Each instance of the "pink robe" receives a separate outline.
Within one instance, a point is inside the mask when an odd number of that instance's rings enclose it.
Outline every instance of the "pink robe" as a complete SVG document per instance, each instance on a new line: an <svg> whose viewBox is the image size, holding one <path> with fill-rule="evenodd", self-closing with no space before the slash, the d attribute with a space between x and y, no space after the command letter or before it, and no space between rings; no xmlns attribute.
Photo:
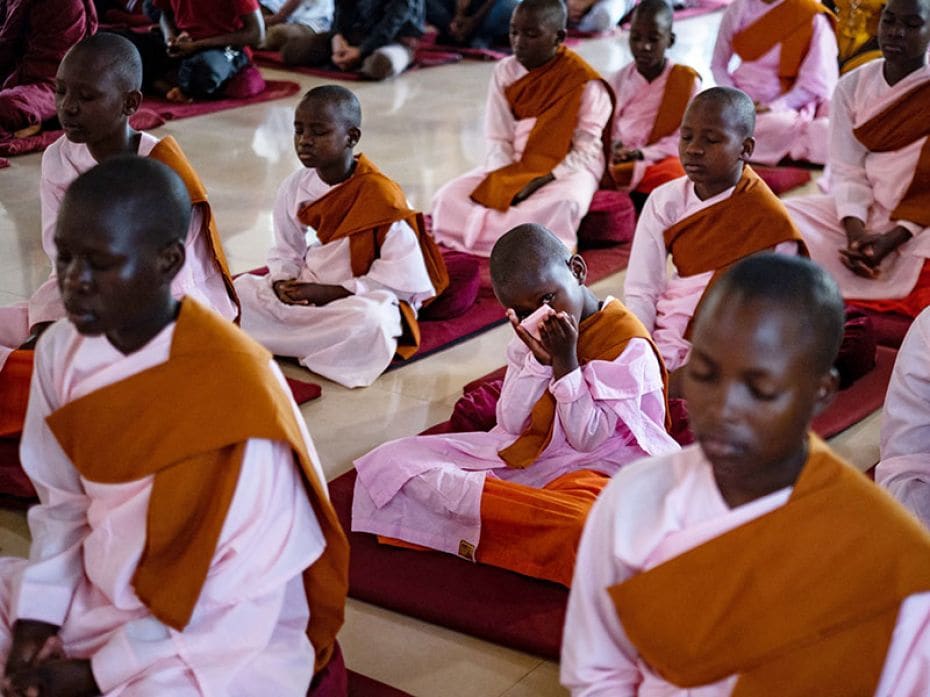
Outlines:
<svg viewBox="0 0 930 697"><path fill-rule="evenodd" d="M0 308L0 371L11 352L27 340L32 327L42 322L53 322L66 316L59 295L55 260L57 255L54 237L59 208L68 187L79 175L98 164L85 144L72 143L63 135L43 153L40 187L42 243L51 265L50 277L39 287L28 301ZM213 309L232 322L238 311L228 294L220 268L215 263L208 238L201 234L202 213L196 205L193 210L186 243L186 262L172 284L172 294L177 298L188 296ZM155 136L142 132L138 152L139 156L147 156L159 141Z"/></svg>
<svg viewBox="0 0 930 697"><path fill-rule="evenodd" d="M235 280L242 307L241 327L276 355L296 356L306 368L348 387L369 386L391 363L402 328L398 304L402 299L416 309L435 294L415 233L405 221L393 223L377 258L366 275L354 277L352 273L348 237L322 245L314 232L297 219L297 213L303 206L319 199L333 188L321 180L314 169L302 168L288 177L279 188L273 214L275 241L268 255L269 274L264 277L245 275ZM275 281L288 279L340 286L354 294L323 306L288 305L278 300L272 286Z"/></svg>
<svg viewBox="0 0 930 697"><path fill-rule="evenodd" d="M783 505L792 491L789 487L733 509L728 507L716 486L711 467L696 444L676 453L637 462L620 472L602 493L588 517L578 554L567 612L561 659L561 681L576 697L729 697L736 681L735 675L713 684L689 689L678 688L657 676L639 659L636 649L627 638L606 589L700 545ZM930 592L910 596L901 607L876 697L926 697L930 672Z"/></svg>
<svg viewBox="0 0 930 697"><path fill-rule="evenodd" d="M28 618L60 625L65 651L69 657L90 659L95 678L105 695L279 695L304 696L313 673L314 653L305 633L309 611L303 589L302 571L321 555L325 542L287 445L260 439L248 440L239 480L206 581L189 623L181 633L156 620L135 594L130 582L143 549L152 476L124 484L100 484L83 479L63 452L44 419L66 403L168 360L174 325L170 325L139 351L124 356L103 337L82 337L65 319L54 324L40 340L21 450L23 466L37 490L41 503L28 511L32 542L30 560L0 559L0 653L5 661L13 621ZM303 432L313 462L320 462L307 432ZM270 366L285 389L283 378L273 362Z"/></svg>
<svg viewBox="0 0 930 697"><path fill-rule="evenodd" d="M433 233L436 240L454 249L482 256L489 256L494 243L511 228L524 223L538 223L547 227L573 251L577 244L576 232L604 173L605 161L601 137L611 115L612 105L607 89L599 81L591 81L584 87L578 121L570 151L563 161L552 170L555 180L545 185L520 204L503 212L485 207L471 200L470 195L491 171L519 160L536 119L515 120L504 93L505 88L527 74L527 70L512 56L499 62L495 67L488 95L485 117L485 135L488 142L488 151L484 165L449 182L438 191L433 199L432 216Z"/></svg>
<svg viewBox="0 0 930 697"><path fill-rule="evenodd" d="M480 508L485 479L491 477L539 488L569 472L588 469L610 476L626 464L645 455L677 451L677 443L666 433L662 377L652 349L645 340L633 339L615 361L593 361L554 382L551 367L540 365L522 342L514 337L507 349L508 367L497 408L497 426L489 432L480 432L408 437L384 444L354 462L358 474L353 503L352 530L394 537L457 555L462 539L477 547L480 541ZM527 425L531 409L547 389L558 403L552 440L535 464L522 470L508 467L496 453L517 439Z"/></svg>
<svg viewBox="0 0 930 697"><path fill-rule="evenodd" d="M5 0L5 12L0 10L0 139L9 137L12 133L28 126L38 125L56 114L54 82L60 61L72 46L96 31L98 25L95 6L91 0Z"/></svg>
<svg viewBox="0 0 930 697"><path fill-rule="evenodd" d="M624 288L624 303L643 323L650 332L663 357L669 371L674 371L686 363L690 352L691 344L684 336L699 301L712 276L712 271L681 277L676 270L669 271L668 254L664 240L664 231L681 220L705 208L728 198L733 193L733 187L703 202L695 193L693 183L685 176L656 188L647 200L636 227ZM788 254L797 254L796 242L785 242L776 246L775 251Z"/></svg>
<svg viewBox="0 0 930 697"><path fill-rule="evenodd" d="M835 35L826 16L819 14L814 19L813 34L808 52L800 67L798 76L790 90L783 93L778 75L781 47L777 45L755 62L742 62L732 71L729 66L735 55L732 45L733 36L776 7L778 3L767 4L761 0L734 0L726 9L722 18L711 62L714 79L718 85L740 88L756 102L768 107L769 111L757 115L755 134L756 144L751 160L772 166L785 157L822 164L827 161L828 123L829 103L838 79L838 49Z"/></svg>
<svg viewBox="0 0 930 697"><path fill-rule="evenodd" d="M915 319L898 353L883 408L881 430L881 460L875 471L876 482L889 490L892 495L916 515L926 526L930 527L930 307Z"/></svg>
<svg viewBox="0 0 930 697"><path fill-rule="evenodd" d="M804 238L812 258L831 273L845 298L872 300L906 297L914 287L926 258L930 256L930 234L919 224L904 220L892 221L890 216L908 189L925 139L920 139L900 150L884 153L868 151L853 135L853 129L863 124L913 88L930 79L930 67L926 66L910 74L894 86L889 86L882 75L884 60L875 60L844 76L838 86L832 103L830 137L831 191L829 195L805 196L787 200L785 204ZM839 249L847 246L846 235L841 222L844 217L855 217L864 221L868 232L883 233L900 224L914 236L885 259L878 278L867 279L850 272L840 261Z"/></svg>
<svg viewBox="0 0 930 697"><path fill-rule="evenodd" d="M668 157L678 157L679 131L670 134L651 145L647 144L662 102L669 74L675 63L668 59L665 68L657 78L650 83L637 71L635 63L631 63L620 69L610 81L616 96L613 129L613 144L622 143L623 148L638 149L643 153L643 160L635 161L632 180L626 188L635 190L649 166ZM696 79L691 94L692 98L701 88L701 81Z"/></svg>

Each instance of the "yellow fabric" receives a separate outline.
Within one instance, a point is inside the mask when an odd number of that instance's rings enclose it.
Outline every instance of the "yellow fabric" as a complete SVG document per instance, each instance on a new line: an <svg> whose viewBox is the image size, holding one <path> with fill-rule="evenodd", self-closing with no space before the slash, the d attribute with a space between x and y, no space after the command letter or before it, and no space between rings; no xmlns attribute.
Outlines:
<svg viewBox="0 0 930 697"><path fill-rule="evenodd" d="M147 516L146 545L132 580L135 592L156 618L180 631L188 624L203 585L238 481L246 442L254 437L288 443L327 543L323 554L303 575L310 612L308 635L316 651L318 671L329 660L343 616L348 584L348 543L330 503L325 483L317 479L290 401L269 369L270 354L221 317L187 298L181 304L168 361L71 402L46 418L59 444L86 480L108 484L132 482L154 474ZM171 406L183 404L183 415Z"/></svg>
<svg viewBox="0 0 930 697"><path fill-rule="evenodd" d="M809 457L786 505L608 589L625 632L644 661L662 678L680 687L696 687L739 675L733 697L811 697L815 695L872 695L877 685L901 602L911 594L930 590L930 535L916 519L857 471L834 455L818 437L811 435Z"/></svg>

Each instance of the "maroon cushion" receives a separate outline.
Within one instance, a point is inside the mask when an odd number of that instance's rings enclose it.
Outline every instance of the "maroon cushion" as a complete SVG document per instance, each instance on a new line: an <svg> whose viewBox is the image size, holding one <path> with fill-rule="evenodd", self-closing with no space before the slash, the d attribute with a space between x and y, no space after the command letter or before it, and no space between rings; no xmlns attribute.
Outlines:
<svg viewBox="0 0 930 697"><path fill-rule="evenodd" d="M223 91L224 96L228 98L242 99L252 97L261 93L266 89L266 82L256 67L252 65L247 65L229 80Z"/></svg>
<svg viewBox="0 0 930 697"><path fill-rule="evenodd" d="M683 399L676 398L669 400L669 413L671 421L670 435L682 446L691 445L695 440L694 435L690 428L690 424L686 401Z"/></svg>
<svg viewBox="0 0 930 697"><path fill-rule="evenodd" d="M790 167L769 167L753 165L754 170L776 195L780 195L792 189L802 186L811 180L811 175L809 171L803 169Z"/></svg>
<svg viewBox="0 0 930 697"><path fill-rule="evenodd" d="M588 212L581 222L578 232L578 248L594 248L622 244L632 240L636 224L636 212L632 201L628 193L612 190L598 190L594 195Z"/></svg>
<svg viewBox="0 0 930 697"><path fill-rule="evenodd" d="M444 251L443 256L449 278L449 285L445 291L421 311L420 319L434 321L448 319L461 315L474 305L477 299L480 285L480 264L478 258L472 255L458 252Z"/></svg>
<svg viewBox="0 0 930 697"><path fill-rule="evenodd" d="M875 367L876 359L877 338L871 318L864 312L855 308L847 306L843 340L834 365L839 373L840 381L840 390L848 387Z"/></svg>
<svg viewBox="0 0 930 697"><path fill-rule="evenodd" d="M882 313L869 309L857 308L870 318L876 334L876 339L878 344L892 348L899 348L914 318L894 313Z"/></svg>
<svg viewBox="0 0 930 697"><path fill-rule="evenodd" d="M325 667L315 675L306 697L348 697L348 678L346 668L340 646L336 643L333 654Z"/></svg>
<svg viewBox="0 0 930 697"><path fill-rule="evenodd" d="M21 467L19 456L19 448L20 440L18 436L14 438L0 438L0 494L21 498L33 499L36 494L31 482Z"/></svg>
<svg viewBox="0 0 930 697"><path fill-rule="evenodd" d="M500 396L503 379L486 382L467 392L456 402L450 421L450 432L488 431L496 425L496 406Z"/></svg>

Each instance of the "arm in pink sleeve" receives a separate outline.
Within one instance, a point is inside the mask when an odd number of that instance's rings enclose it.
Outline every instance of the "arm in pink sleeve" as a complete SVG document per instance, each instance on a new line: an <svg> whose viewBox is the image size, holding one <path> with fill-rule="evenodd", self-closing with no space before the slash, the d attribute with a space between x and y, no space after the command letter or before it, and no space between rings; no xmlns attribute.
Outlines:
<svg viewBox="0 0 930 697"><path fill-rule="evenodd" d="M869 210L874 200L873 190L868 181L865 166L865 161L869 151L858 140L853 133L855 117L855 89L859 75L854 71L840 80L831 102L830 117L830 138L829 161L831 172L831 191L835 200L838 220L847 217L855 217L867 222Z"/></svg>
<svg viewBox="0 0 930 697"><path fill-rule="evenodd" d="M525 427L533 407L546 390L552 376L551 367L540 364L519 338L515 337L507 346L507 369L496 409L497 427L511 434L519 435Z"/></svg>
<svg viewBox="0 0 930 697"><path fill-rule="evenodd" d="M586 83L582 96L577 125L573 135L571 149L564 159L551 171L557 180L575 171L588 170L598 178L602 175L605 166L602 136L612 114L612 103L606 87L600 80L593 80Z"/></svg>
<svg viewBox="0 0 930 697"><path fill-rule="evenodd" d="M23 467L36 489L40 502L29 510L28 519L32 539L29 561L14 592L11 619L30 619L61 625L64 621L79 583L83 578L82 543L88 532L87 509L89 503L78 474L46 423L46 417L59 408L54 385L54 370L61 357L56 347L65 326L60 323L45 332L38 345L21 445L21 456Z"/></svg>
<svg viewBox="0 0 930 697"><path fill-rule="evenodd" d="M271 281L294 279L298 277L303 267L308 246L307 241L307 228L295 217L300 178L305 174L304 170L298 170L283 181L278 190L272 216L274 229L274 243L269 251L267 260Z"/></svg>
<svg viewBox="0 0 930 697"><path fill-rule="evenodd" d="M487 97L484 122L484 128L487 151L485 162L485 168L491 171L510 164L514 162L515 121L504 92L503 70L506 66L501 62L495 68L489 88Z"/></svg>
<svg viewBox="0 0 930 697"><path fill-rule="evenodd" d="M733 56L732 39L737 30L737 13L741 3L731 3L725 10L720 24L711 59L711 69L714 80L718 86L736 87L735 83L730 73L729 65Z"/></svg>
<svg viewBox="0 0 930 697"><path fill-rule="evenodd" d="M835 35L826 17L821 14L814 17L812 38L807 54L801 64L798 75L791 89L768 105L774 111L789 109L798 110L809 104L818 104L829 101L838 81L838 49Z"/></svg>
<svg viewBox="0 0 930 697"><path fill-rule="evenodd" d="M560 680L573 697L636 697L642 679L637 661L637 652L627 638L606 589L634 575L616 556L616 512L609 486L595 503L586 522L578 551L569 600L562 644Z"/></svg>
<svg viewBox="0 0 930 697"><path fill-rule="evenodd" d="M656 317L656 304L666 285L667 279L667 256L663 236L664 228L659 218L654 196L649 196L636 227L631 252L630 262L624 284L624 303L643 323L650 333L654 330Z"/></svg>

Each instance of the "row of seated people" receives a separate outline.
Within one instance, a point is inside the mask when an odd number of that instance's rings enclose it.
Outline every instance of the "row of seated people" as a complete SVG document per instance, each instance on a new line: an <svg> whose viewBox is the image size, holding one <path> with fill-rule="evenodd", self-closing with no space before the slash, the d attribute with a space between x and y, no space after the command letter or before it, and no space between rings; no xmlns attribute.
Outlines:
<svg viewBox="0 0 930 697"><path fill-rule="evenodd" d="M488 547L491 556L483 559L494 564L494 544L475 536L483 531L499 529L512 535L510 543L502 545L502 553L511 557L527 557L527 551L515 542L525 536L527 519L515 504L524 487L546 487L567 473L564 468L570 466L573 457L605 444L603 438L609 439L619 430L625 447L613 443L600 454L610 475L620 465L644 454L668 454L678 449L665 433L665 388L659 337L650 333L635 315L622 307L618 300L601 303L583 288L584 260L571 255L569 247L535 225L513 230L497 242L492 253L492 269L499 269L495 274L495 291L504 304L512 308L511 318L517 337L507 356L515 360L499 426L510 434L502 438L496 433L494 438L484 435L479 447L466 445L461 447L477 465L471 468L467 462L456 469L462 476L452 476L443 486L452 486L471 518L461 517L462 527L445 531L444 540L468 529L455 541L453 552L473 556L477 547L477 557L482 558L482 546ZM205 346L215 347L220 340L233 341L220 326L226 326L211 319L208 314L198 314L191 301L180 306L169 298L170 284L185 264L183 239L191 227L192 174L178 163L180 156L165 157L184 178L186 195L179 195L177 182L171 192L157 191L159 198L144 199L135 208L126 203L129 213L102 199L101 190L108 194L116 188L113 179L123 178L139 186L142 175L120 177L124 169L142 166L113 159L112 166L91 177L90 172L83 187L75 185L77 193L64 195L53 231L57 280L65 310L72 324L61 323L42 342L34 385L45 380L42 393L53 397L43 412L40 400L33 391L32 403L37 405L36 431L40 437L37 441L30 438L31 419L27 419L26 446L23 447L27 469L38 484L37 488L47 501L68 499L76 491L74 477L67 481L57 479L61 472L78 466L86 480L77 486L87 489L96 479L110 477L107 482L124 482L155 472L152 468L122 474L95 472L93 462L84 462L80 455L94 450L77 451L64 434L70 424L60 426L63 430L54 434L40 432L42 427L56 429L54 422L46 424L46 415L87 393L72 386L81 382L80 375L54 374L66 368L62 356L72 356L69 364L80 372L83 359L89 360L86 375L97 375L103 362L131 356L124 369L102 379L121 380L127 374L165 361L170 347L173 356L175 347L169 335L163 341L151 341L170 325L173 331L175 317L180 328L182 318L196 318L184 323L184 332L197 334L201 324L203 333L215 332L214 343L204 340ZM691 400L688 384L716 381L707 374L720 369L720 355L772 356L780 353L792 354L790 366L782 366L779 376L807 375L806 397L792 407L787 430L773 435L764 430L761 434L778 451L778 458L765 460L767 453L741 451L742 442L732 433L732 425L694 419L703 453L723 477L741 454L744 456L744 465L757 468L761 456L763 464L779 465L779 469L770 473L772 477L752 480L754 485L746 489L742 480L729 489L717 479L728 507L766 498L766 506L779 506L785 502L784 490L797 479L799 468L809 458L804 436L813 409L830 396L834 379L830 366L835 353L837 306L840 305L834 289L827 309L808 300L818 294L809 284L775 320L771 319L772 312L759 312L760 299L777 295L771 288L777 288L789 273L790 266L776 266L770 282L738 314L720 325L715 350L713 338L701 333L701 323L695 325L691 338L705 337L705 344L698 344L699 361L692 361L686 371L676 370L673 374ZM705 274L698 292L691 289L695 306L715 273L737 259L760 250L793 243L796 252L801 241L784 210L744 164L752 149L752 123L754 118L754 105L744 94L723 88L706 92L693 102L684 116L683 141L692 149L692 157L685 157L689 180L683 184L692 189L694 197L708 201L720 196L716 203L727 202L707 215L677 221L676 237L670 241L673 257L677 247L698 267L690 275ZM298 119L298 131L308 124L321 140L332 148L307 146L301 151L300 143L314 140L302 133L297 138L298 153L305 165L313 163L315 172L325 184L328 179L351 183L356 174L382 183L377 189L390 190L362 157L356 160L351 153L358 139L358 106L351 93L332 87L311 93L300 106L307 112L307 120ZM360 487L357 492L356 506L365 504L364 495L384 501L384 505L374 503L373 508L385 509L389 518L397 522L397 510L391 508L397 502L411 521L421 520L428 525L429 516L437 513L422 502L435 497L436 472L442 468L431 462L414 462L405 468L392 469L378 462L379 456L389 452L393 445L385 446L385 453L376 451L358 463ZM121 327L118 331L106 326L106 321L118 321L102 306L95 306L92 300L99 292L91 281L97 273L104 277L133 256L126 248L142 250L151 257L142 278L133 279L138 284L128 289L110 287L111 292L119 291L120 298L140 297L140 307L148 303L155 315L147 317L148 323ZM121 615L101 633L99 627L79 623L68 628L85 641L84 649L78 647L80 642L67 646L69 655L103 656L93 665L68 665L69 670L83 670L79 677L86 680L91 669L91 679L99 679L98 671L105 673L108 660L120 657L112 651L102 652L103 640L119 642L122 649L131 638L117 632L113 626L119 625L120 632L129 619ZM119 227L114 219L147 221L156 207L154 201L173 197L185 200L181 209L187 214L177 214L182 223L168 226L167 237L160 237L150 227L140 224L135 238L123 239L113 229ZM172 607L163 606L153 594L152 579L157 577L150 565L132 579L135 590L144 600L145 607L171 627L179 624ZM555 499L577 499L576 490L586 497L589 505L606 479L581 481L572 476L552 488ZM821 342L820 332L814 332L814 348L802 339L807 322L797 325L797 315L801 304L812 317L832 317L833 331L826 331L822 343L834 347L830 350L817 345ZM287 304L311 303L301 296L304 292L322 292L318 287L302 288L303 284L287 282L295 279L277 279L283 283L274 284L268 279L272 292ZM55 438L69 454L64 458L58 457L58 464L43 471L43 453L30 466L29 442L47 446ZM769 346L747 343L744 351L730 351L732 337L739 333L734 328L756 328L762 337L751 337L758 342L774 334L780 343L776 352ZM50 641L64 621L64 614L50 610L44 622L46 626L17 625L21 632L38 631L43 646ZM909 552L925 542L904 520L897 520L894 507L879 516L894 519L892 530L903 530ZM900 601L909 601L912 593L924 589L917 578L921 569L909 570L903 596L895 598L893 620L896 618ZM360 237L353 219L340 234L351 239L344 241L346 266L354 267L353 241ZM94 431L90 423L81 423L82 429L71 423L76 433L85 434L90 444L98 444L115 423L105 420L105 429ZM128 578L127 570L138 560L130 555L125 564L114 562L116 580L95 578L113 585L105 595L110 598L119 582ZM200 239L209 239L213 243L206 258L215 269L221 264L221 250L215 244L215 237L203 231L210 223L199 222ZM93 246L94 236L85 231L99 229L113 235L110 245L121 242L116 252ZM749 240L748 246L733 245L732 230L740 227L755 233L758 229L768 230ZM330 229L324 212L311 211L316 200L307 202L304 225L320 219L319 230ZM900 682L911 664L906 653L887 653L901 658L888 680ZM77 335L107 334L106 342L120 351L118 356L107 353L99 342L92 346ZM123 118L124 151L138 152L141 136L127 129ZM99 414L101 404L120 396L118 392L97 395L100 399L83 403L88 414ZM88 619L79 615L89 607L97 612L105 611L108 605L92 598L86 604L78 604L75 619ZM521 316L532 314L541 305L549 305L551 312L542 307L544 315L535 328L530 323L522 324ZM292 434L281 437L271 424L268 428L273 440L289 442L295 450L301 450L299 439ZM730 308L730 303L719 301L715 313L713 297L707 298L708 312L716 321L704 323L708 326L715 324L722 311L720 307ZM377 531L414 544L430 544L430 540L406 539L400 527ZM83 45L101 50L109 41L111 51L126 45L104 37ZM881 652L881 665L871 667L869 677L846 675L846 680L874 678L877 682L886 652ZM178 543L177 530L162 531L157 540L186 548ZM484 516L499 513L512 516L496 528L490 521L486 526ZM138 518L132 528L139 535L138 539L146 539L146 525ZM90 550L97 544L103 545L96 548L103 554L109 537L87 541ZM528 479L521 483L520 476L500 474L508 464L511 470L525 472ZM692 231L712 244L694 243L683 232ZM116 441L121 447L114 447L113 460L117 453L133 452L126 442ZM149 505L177 505L177 501L165 501L165 496L153 498ZM905 631L904 646L919 646L921 642ZM69 135L80 140L82 124L76 120ZM102 388L95 376L84 388L93 395L93 390ZM722 254L710 260L694 258L706 250ZM64 522L72 527L81 520L82 511L72 512L72 518ZM414 227L408 221L412 212L408 208L398 212L409 229ZM710 225L712 215L723 215L728 225ZM326 517L326 509L318 501L319 497L311 498L315 502L318 516ZM778 325L778 331L757 328L769 320ZM393 204L397 216L398 200L385 196L385 208ZM745 274L748 278L758 278L762 274L753 266ZM267 378L267 354L257 354L256 364L266 363L265 376ZM739 371L745 381L745 374L752 374L755 382L759 371L746 369ZM36 678L30 669L23 668L23 681ZM40 610L31 609L15 617L40 618L29 614ZM345 297L312 303L326 305L346 299ZM587 470L593 467L590 461L574 460ZM757 402L774 401L764 394L755 396ZM302 447L307 451L301 461L313 459L305 443ZM560 568L558 580L565 582L566 568ZM916 16L926 23L926 6ZM110 496L103 488L94 490L96 496ZM136 306L130 303L121 320L127 323L126 315ZM766 393L757 383L750 386L756 393ZM60 539L72 539L74 530L61 535ZM59 523L61 520L53 510L45 511ZM164 629L166 638L172 637L165 627L152 627L152 631ZM108 409L108 411L132 414L132 410ZM43 577L44 568L32 571L37 577ZM135 435L131 426L118 431ZM917 598L918 613L907 617L920 617L920 598ZM766 429L772 427L769 419L761 419ZM369 489L365 479L375 482L376 488ZM810 448L810 452L821 454L820 446ZM665 187L660 192L682 183L680 180ZM370 235L361 237L363 243L370 244ZM889 12L907 0L891 4ZM750 292L734 281L742 294ZM423 236L414 234L422 249ZM92 577L92 568L85 568L82 572ZM724 283L715 283L712 287L728 288ZM97 460L109 463L110 457L98 457ZM565 553L566 542L562 540L560 553ZM378 206L371 206L380 215L384 210ZM594 431L578 427L593 424ZM309 482L315 479L307 474L308 467L303 468ZM383 224L393 226L398 220L389 220ZM114 495L118 498L130 494L124 491ZM69 195L77 202L67 206ZM488 478L487 471L494 470L496 476ZM710 269L703 271L700 265L710 264ZM147 295L143 288L158 290ZM140 238L156 244L140 244ZM94 586L79 591L92 593ZM414 525L415 530L422 531L422 524ZM374 202L382 194L371 194ZM276 425L293 430L293 425ZM204 217L204 208L195 208ZM133 386L134 395L142 386ZM573 540L568 537L570 554ZM685 261L675 265L687 268ZM526 273L513 273L525 267ZM684 325L691 325L690 314ZM571 563L568 564L567 575L571 574ZM920 50L925 55L926 41ZM337 238L341 232L332 233L332 238ZM889 55L886 63L895 63ZM126 679L138 679L137 673ZM86 353L79 355L82 344ZM757 515L772 509L758 510ZM615 455L623 462L610 459ZM201 552L199 563L205 563ZM615 583L625 579L616 576ZM768 494L784 494L766 498ZM877 510L885 510L876 502ZM180 458L176 452L169 457ZM536 467L542 461L546 467ZM803 365L808 372L799 371ZM603 377L603 391L599 379ZM182 617L180 627L187 618ZM332 544L337 551L340 545ZM794 347L794 354L787 347Z"/></svg>

